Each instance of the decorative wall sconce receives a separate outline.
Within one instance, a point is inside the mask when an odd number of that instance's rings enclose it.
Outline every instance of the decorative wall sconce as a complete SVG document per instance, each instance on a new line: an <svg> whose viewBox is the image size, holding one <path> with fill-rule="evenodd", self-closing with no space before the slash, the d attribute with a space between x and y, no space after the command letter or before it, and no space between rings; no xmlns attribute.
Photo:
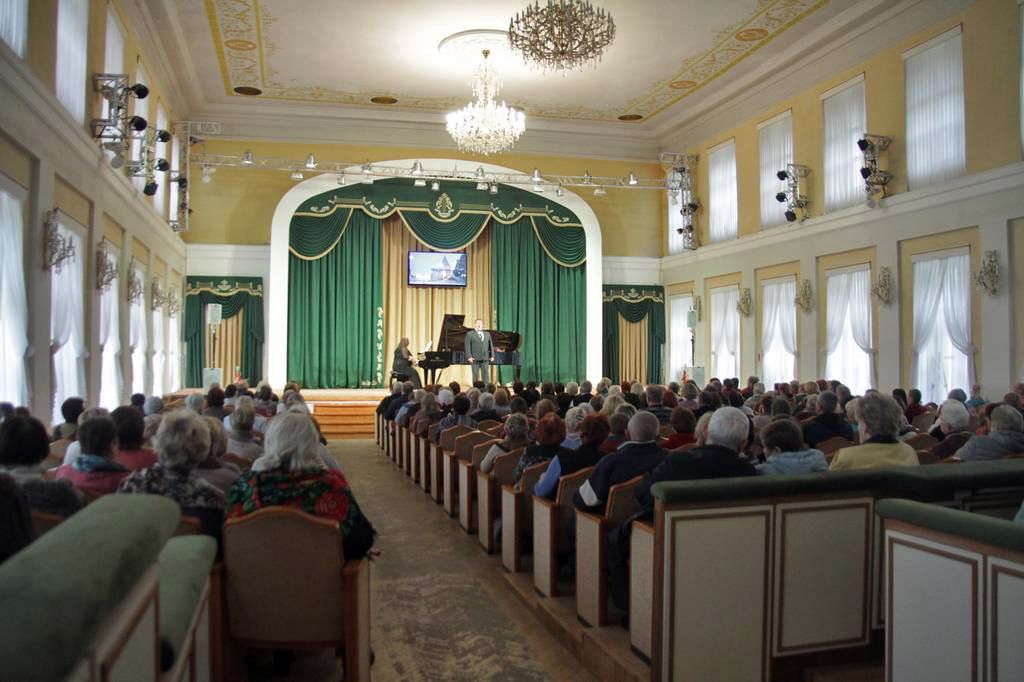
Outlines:
<svg viewBox="0 0 1024 682"><path fill-rule="evenodd" d="M144 296L145 285L134 269L129 269L127 283L127 302L131 305L141 301Z"/></svg>
<svg viewBox="0 0 1024 682"><path fill-rule="evenodd" d="M118 277L118 269L116 264L108 252L103 242L101 242L96 251L96 287L101 292L106 292Z"/></svg>
<svg viewBox="0 0 1024 682"><path fill-rule="evenodd" d="M806 313L810 311L813 301L813 293L811 283L809 279L804 279L793 302L802 310Z"/></svg>
<svg viewBox="0 0 1024 682"><path fill-rule="evenodd" d="M806 208L810 202L806 195L801 192L801 180L807 177L811 171L807 165L789 163L787 167L776 174L779 180L786 182L786 190L776 194L776 200L787 205L787 209L784 214L787 222L795 222L798 217L797 210L801 211L799 216L801 223L808 218Z"/></svg>
<svg viewBox="0 0 1024 682"><path fill-rule="evenodd" d="M991 250L985 252L982 261L980 270L974 274L974 282L976 287L992 296L997 294L1000 281L1001 269L999 263L997 251Z"/></svg>
<svg viewBox="0 0 1024 682"><path fill-rule="evenodd" d="M156 312L162 309L169 302L169 296L164 294L162 291L160 279L158 277L154 277L151 282L151 309Z"/></svg>
<svg viewBox="0 0 1024 682"><path fill-rule="evenodd" d="M753 304L751 290L750 288L743 288L740 292L739 298L736 306L736 310L745 317L749 317L753 308Z"/></svg>
<svg viewBox="0 0 1024 682"><path fill-rule="evenodd" d="M44 269L53 270L58 273L62 270L64 263L75 258L75 248L73 240L66 238L60 233L57 220L58 208L46 212L44 220Z"/></svg>
<svg viewBox="0 0 1024 682"><path fill-rule="evenodd" d="M875 208L880 200L887 196L887 186L893 177L891 173L880 168L880 162L881 154L887 150L891 142L891 138L883 136L865 133L862 139L858 140L857 144L864 156L864 166L860 169L860 173L865 183L865 204L870 208ZM876 198L879 193L881 197Z"/></svg>
<svg viewBox="0 0 1024 682"><path fill-rule="evenodd" d="M677 233L683 237L683 247L687 250L695 250L697 246L694 231L694 217L701 206L700 201L693 194L693 176L698 159L697 155L673 154L663 154L662 159L671 162L672 168L669 173L668 186L668 193L670 206L680 204L681 226L676 229Z"/></svg>
<svg viewBox="0 0 1024 682"><path fill-rule="evenodd" d="M181 313L181 302L177 291L170 291L167 297L167 313L169 318L175 318Z"/></svg>
<svg viewBox="0 0 1024 682"><path fill-rule="evenodd" d="M875 283L872 285L871 292L874 297L883 304L889 304L892 297L892 273L890 268L882 265L879 269Z"/></svg>

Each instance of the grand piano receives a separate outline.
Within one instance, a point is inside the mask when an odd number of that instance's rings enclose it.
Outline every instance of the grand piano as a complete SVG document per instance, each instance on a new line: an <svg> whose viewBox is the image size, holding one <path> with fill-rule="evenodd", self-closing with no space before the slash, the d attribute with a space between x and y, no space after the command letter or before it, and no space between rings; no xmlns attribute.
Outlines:
<svg viewBox="0 0 1024 682"><path fill-rule="evenodd" d="M465 315L457 314L445 314L443 321L439 339L436 345L437 350L418 354L418 364L424 371L424 384L435 384L437 375L439 371L452 365L469 365L467 357L464 351L466 334L474 330L464 325ZM521 355L518 350L521 343L521 335L517 332L497 330L485 330L490 333L494 349L494 361L491 365L515 366L515 379L519 381L521 366Z"/></svg>

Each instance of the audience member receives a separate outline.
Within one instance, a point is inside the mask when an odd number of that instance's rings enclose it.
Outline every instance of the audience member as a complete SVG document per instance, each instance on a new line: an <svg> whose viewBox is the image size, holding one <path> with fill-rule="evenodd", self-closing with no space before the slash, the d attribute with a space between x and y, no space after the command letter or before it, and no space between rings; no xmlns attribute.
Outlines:
<svg viewBox="0 0 1024 682"><path fill-rule="evenodd" d="M982 386L979 384L973 384L971 390L971 396L966 402L967 407L977 410L987 402L982 395Z"/></svg>
<svg viewBox="0 0 1024 682"><path fill-rule="evenodd" d="M114 456L115 460L131 471L147 468L157 461L156 453L151 449L144 447L144 440L145 422L142 414L134 408L122 406L115 409L110 416L116 426L117 450Z"/></svg>
<svg viewBox="0 0 1024 682"><path fill-rule="evenodd" d="M8 475L20 485L32 510L57 514L66 518L83 507L86 499L67 481L44 481L42 464L49 453L49 440L44 425L35 418L23 416L11 416L0 425L0 473Z"/></svg>
<svg viewBox="0 0 1024 682"><path fill-rule="evenodd" d="M197 414L201 414L206 408L206 399L201 393L192 393L185 398L185 408L189 409Z"/></svg>
<svg viewBox="0 0 1024 682"><path fill-rule="evenodd" d="M580 430L582 444L575 450L561 450L551 461L547 469L535 488L534 495L553 500L557 493L560 478L596 465L604 455L600 448L610 430L608 419L602 415L588 415L583 421ZM571 413L578 408L572 408Z"/></svg>
<svg viewBox="0 0 1024 682"><path fill-rule="evenodd" d="M526 446L529 442L530 428L529 422L525 414L519 413L512 413L505 421L503 426L504 432L504 439L492 445L480 464L480 470L485 473L489 473L493 467L494 460L499 456Z"/></svg>
<svg viewBox="0 0 1024 682"><path fill-rule="evenodd" d="M254 440L253 434L255 422L257 418L253 399L243 395L239 400L234 410L228 418L231 430L227 433L226 452L241 456L253 461L263 454L263 447ZM220 426L224 432L223 421Z"/></svg>
<svg viewBox="0 0 1024 682"><path fill-rule="evenodd" d="M976 461L998 459L1013 454L1024 453L1024 418L1018 410L1008 405L1001 405L992 410L990 421L989 435L971 437L955 453L955 458L966 461Z"/></svg>
<svg viewBox="0 0 1024 682"><path fill-rule="evenodd" d="M615 413L611 415L605 415L602 411L601 416L605 416L608 419L610 432L600 447L601 452L605 454L613 452L627 440L626 432L628 427L629 417L621 413Z"/></svg>
<svg viewBox="0 0 1024 682"><path fill-rule="evenodd" d="M920 464L917 455L913 448L897 439L900 429L902 412L897 402L892 398L876 392L871 392L858 400L856 406L856 413L858 424L858 432L861 444L839 450L831 461L830 470L862 469L895 466L911 466Z"/></svg>
<svg viewBox="0 0 1024 682"><path fill-rule="evenodd" d="M741 390L741 394L745 399L751 397L754 393L754 389L756 385L761 381L757 376L752 375L748 377L746 387Z"/></svg>
<svg viewBox="0 0 1024 682"><path fill-rule="evenodd" d="M440 421L443 416L443 411L439 405L436 396L432 393L426 392L421 401L421 405L415 416L411 419L409 427L413 434L419 437L426 437L428 431L430 426Z"/></svg>
<svg viewBox="0 0 1024 682"><path fill-rule="evenodd" d="M143 414L146 397L143 393L134 393L130 396L129 407L137 411L141 414Z"/></svg>
<svg viewBox="0 0 1024 682"><path fill-rule="evenodd" d="M661 424L668 424L672 413L671 409L664 406L664 394L665 390L663 386L651 384L645 389L646 405L643 409L655 415Z"/></svg>
<svg viewBox="0 0 1024 682"><path fill-rule="evenodd" d="M414 388L409 400L401 406L395 416L394 420L397 425L407 427L411 419L418 411L421 405L422 398L427 393L422 389L418 388Z"/></svg>
<svg viewBox="0 0 1024 682"><path fill-rule="evenodd" d="M607 455L597 463L595 470L574 496L574 505L580 510L603 515L609 490L613 486L645 473L657 466L665 459L666 453L657 443L657 438L660 427L660 423L652 413L639 411L629 420L627 431L629 440L621 445L616 451Z"/></svg>
<svg viewBox="0 0 1024 682"><path fill-rule="evenodd" d="M162 413L165 408L165 402L159 396L150 396L145 400L143 407L143 417L147 417L156 414Z"/></svg>
<svg viewBox="0 0 1024 682"><path fill-rule="evenodd" d="M697 420L692 411L684 407L677 407L673 409L671 414L670 423L675 432L668 437L662 444L663 449L670 451L696 442L696 438L695 431Z"/></svg>
<svg viewBox="0 0 1024 682"><path fill-rule="evenodd" d="M526 448L518 462L514 474L516 484L518 484L525 470L530 467L549 460L561 450L561 444L565 437L565 423L557 414L549 413L539 419L534 429L534 444Z"/></svg>
<svg viewBox="0 0 1024 682"><path fill-rule="evenodd" d="M215 486L226 496L231 488L234 481L241 475L241 469L234 464L223 462L223 456L228 450L228 438L221 421L211 417L204 417L210 434L210 449L206 459L199 464L197 470L197 476Z"/></svg>
<svg viewBox="0 0 1024 682"><path fill-rule="evenodd" d="M402 405L403 405L411 399L412 393L415 388L413 382L402 382L402 393L394 399L387 407L383 415L387 421L393 421Z"/></svg>
<svg viewBox="0 0 1024 682"><path fill-rule="evenodd" d="M475 422L468 415L470 407L470 400L463 394L457 394L453 401L453 408L450 413L440 420L438 429L435 435L435 443L440 443L441 436L444 430L457 426L464 426L470 428L475 428Z"/></svg>
<svg viewBox="0 0 1024 682"><path fill-rule="evenodd" d="M61 406L61 412L64 422L54 428L53 440L74 440L76 436L77 425L81 414L85 411L84 400L78 397L73 397L65 400Z"/></svg>
<svg viewBox="0 0 1024 682"><path fill-rule="evenodd" d="M579 387L579 393L574 397L573 402L574 405L578 405L591 402L594 397L593 388L593 384L589 381L583 381Z"/></svg>
<svg viewBox="0 0 1024 682"><path fill-rule="evenodd" d="M921 392L917 389L911 389L907 394L907 406L904 413L908 422L913 423L913 420L920 415L927 414L929 410L926 406L921 404L922 396Z"/></svg>
<svg viewBox="0 0 1024 682"><path fill-rule="evenodd" d="M0 525L0 565L33 541L34 537L29 502L23 490L11 476L4 474L0 474L0 517L3 521Z"/></svg>
<svg viewBox="0 0 1024 682"><path fill-rule="evenodd" d="M129 472L128 468L117 461L114 456L117 440L117 428L111 416L101 416L81 422L78 429L78 441L82 450L70 465L61 465L56 472L56 478L69 481L78 489L99 495L112 493Z"/></svg>
<svg viewBox="0 0 1024 682"><path fill-rule="evenodd" d="M974 435L968 431L970 420L970 414L966 406L958 400L948 399L941 405L938 416L938 426L943 435L942 440L930 448L931 454L940 459L944 459L952 456Z"/></svg>
<svg viewBox="0 0 1024 682"><path fill-rule="evenodd" d="M816 416L802 426L803 438L807 445L812 448L830 438L839 437L854 441L854 432L850 423L837 412L839 402L838 397L834 392L826 390L819 393L817 399Z"/></svg>
<svg viewBox="0 0 1024 682"><path fill-rule="evenodd" d="M569 450L574 450L580 447L582 442L581 439L580 428L584 420L587 415L587 411L581 406L569 408L565 418L565 424L566 434L564 439L561 444L561 447Z"/></svg>
<svg viewBox="0 0 1024 682"><path fill-rule="evenodd" d="M758 475L797 474L828 471L828 463L823 453L816 449L808 449L804 448L801 430L796 424L788 420L780 420L770 424L761 431L759 436L766 461L756 467Z"/></svg>
<svg viewBox="0 0 1024 682"><path fill-rule="evenodd" d="M678 402L678 406L682 406L695 412L699 408L700 404L698 400L700 392L696 384L691 380L685 383L682 388L682 400Z"/></svg>
<svg viewBox="0 0 1024 682"><path fill-rule="evenodd" d="M498 415L499 419L504 417L511 413L511 406L510 404L511 398L507 388L501 387L494 392L494 412Z"/></svg>
<svg viewBox="0 0 1024 682"><path fill-rule="evenodd" d="M482 393L479 397L477 410L469 415L476 423L488 420L495 421L501 421L501 416L495 411L495 396L490 393Z"/></svg>

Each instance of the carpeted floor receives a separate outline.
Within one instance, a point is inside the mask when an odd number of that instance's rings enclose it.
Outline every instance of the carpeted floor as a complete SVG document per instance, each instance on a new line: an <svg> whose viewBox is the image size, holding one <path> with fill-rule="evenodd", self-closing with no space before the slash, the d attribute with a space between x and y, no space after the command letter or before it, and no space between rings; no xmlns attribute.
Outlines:
<svg viewBox="0 0 1024 682"><path fill-rule="evenodd" d="M474 537L466 534L436 504L378 452L374 441L332 441L331 448L347 477L359 503L379 533L376 548L383 552L372 568L372 638L376 659L372 674L376 681L495 680L507 681L534 680L587 681L593 679L561 644L556 641L506 586L498 558L485 556ZM249 667L252 680L335 680L340 678L340 663L329 652L300 654L286 678L273 676L269 652L252 654Z"/></svg>

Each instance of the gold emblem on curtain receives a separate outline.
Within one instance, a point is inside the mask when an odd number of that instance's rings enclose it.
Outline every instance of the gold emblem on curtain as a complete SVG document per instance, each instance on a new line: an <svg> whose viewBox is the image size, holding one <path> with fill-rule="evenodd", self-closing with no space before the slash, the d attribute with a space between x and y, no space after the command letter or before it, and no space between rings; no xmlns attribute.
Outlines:
<svg viewBox="0 0 1024 682"><path fill-rule="evenodd" d="M434 204L434 211L439 217L447 219L454 215L455 211L453 203L451 199L447 193L442 193Z"/></svg>

